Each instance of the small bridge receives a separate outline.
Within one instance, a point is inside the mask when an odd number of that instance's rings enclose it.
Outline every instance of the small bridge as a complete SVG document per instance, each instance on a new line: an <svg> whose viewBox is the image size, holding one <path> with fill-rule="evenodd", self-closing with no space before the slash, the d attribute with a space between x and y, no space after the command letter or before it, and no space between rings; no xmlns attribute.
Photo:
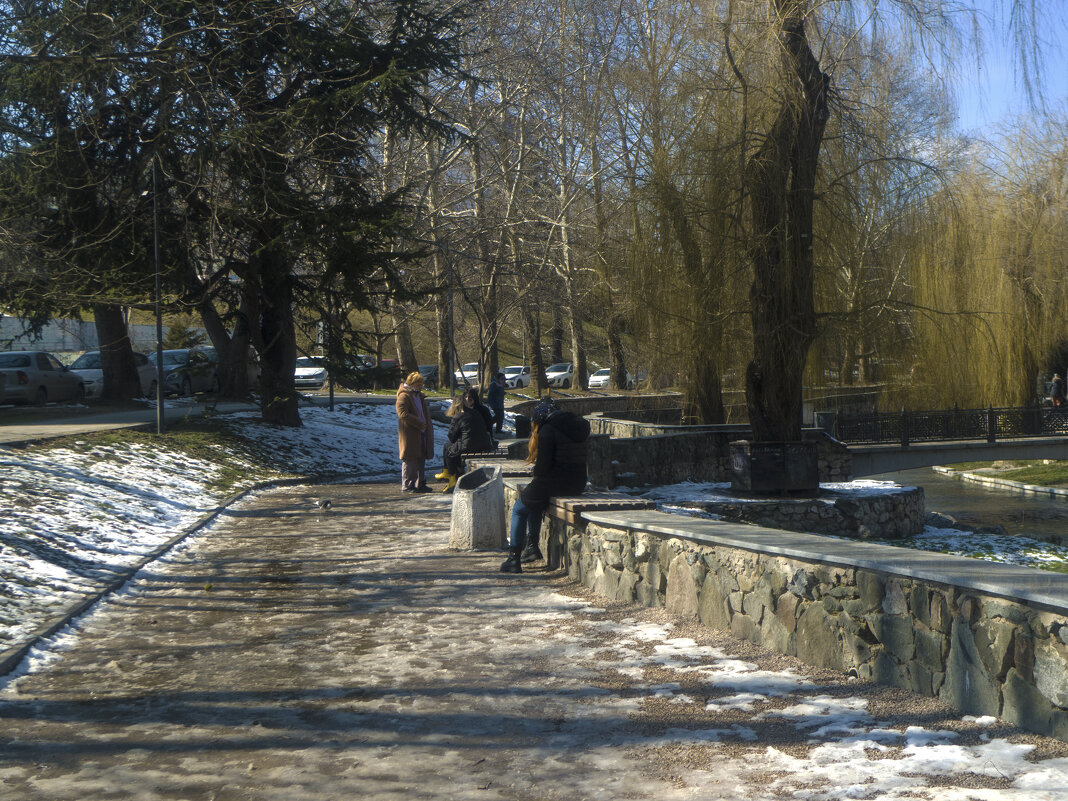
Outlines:
<svg viewBox="0 0 1068 801"><path fill-rule="evenodd" d="M860 476L935 465L972 461L987 461L1017 459L1068 459L1068 408L1039 407L1001 408L989 407L985 409L960 409L833 417L829 432L848 446L853 458L853 475Z"/></svg>

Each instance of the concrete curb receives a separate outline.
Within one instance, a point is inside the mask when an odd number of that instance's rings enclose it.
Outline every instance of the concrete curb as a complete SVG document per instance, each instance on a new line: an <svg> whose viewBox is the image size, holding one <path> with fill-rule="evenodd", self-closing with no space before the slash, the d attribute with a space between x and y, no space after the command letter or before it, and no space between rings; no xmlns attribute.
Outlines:
<svg viewBox="0 0 1068 801"><path fill-rule="evenodd" d="M931 469L941 474L958 477L962 480L982 485L1016 490L1033 494L1044 495L1068 500L1068 489L1028 484L975 473L968 471L960 471L942 466L935 466Z"/></svg>
<svg viewBox="0 0 1068 801"><path fill-rule="evenodd" d="M313 484L342 483L347 480L360 478L360 474L340 473L329 473L270 480L257 483L240 491L229 497L187 529L143 555L137 562L127 567L97 591L81 599L57 617L41 626L29 635L27 640L20 644L0 651L0 678L13 671L33 647L41 640L51 636L90 609L101 600L122 587L146 566L166 553L187 538L206 527L232 505L252 493L280 487Z"/></svg>

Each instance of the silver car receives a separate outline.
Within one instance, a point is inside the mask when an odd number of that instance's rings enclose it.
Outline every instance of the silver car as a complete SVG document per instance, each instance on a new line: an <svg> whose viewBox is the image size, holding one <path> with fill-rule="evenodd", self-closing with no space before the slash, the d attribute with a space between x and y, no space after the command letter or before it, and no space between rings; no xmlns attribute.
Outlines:
<svg viewBox="0 0 1068 801"><path fill-rule="evenodd" d="M81 376L84 382L87 398L99 397L103 392L103 371L100 351L88 351L75 360L70 367L71 371ZM133 355L143 395L150 398L154 398L156 394L157 371L155 365L143 354L135 352Z"/></svg>
<svg viewBox="0 0 1068 801"><path fill-rule="evenodd" d="M5 378L4 403L33 403L40 406L50 402L73 401L80 404L85 398L85 387L82 378L60 363L52 354L42 351L11 351L0 353L0 368Z"/></svg>
<svg viewBox="0 0 1068 801"><path fill-rule="evenodd" d="M201 392L216 392L218 388L218 379L216 373L216 362L206 350L196 349L171 349L163 351L164 393L186 396ZM156 353L152 353L148 357L154 368L156 367Z"/></svg>

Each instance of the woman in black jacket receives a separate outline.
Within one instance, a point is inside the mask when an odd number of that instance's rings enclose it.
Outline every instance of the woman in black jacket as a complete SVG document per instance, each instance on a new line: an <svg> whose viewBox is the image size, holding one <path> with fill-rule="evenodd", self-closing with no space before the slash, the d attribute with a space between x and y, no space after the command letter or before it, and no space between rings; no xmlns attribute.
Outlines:
<svg viewBox="0 0 1068 801"><path fill-rule="evenodd" d="M459 405L449 411L454 415L448 435L448 441L443 448L444 471L435 478L448 480L448 484L443 491L447 493L452 491L458 478L463 472L463 454L490 451L494 446L490 432L493 422L492 414L480 401L477 388L466 389Z"/></svg>
<svg viewBox="0 0 1068 801"><path fill-rule="evenodd" d="M542 515L552 496L582 494L587 483L587 445L590 432L589 422L579 415L559 409L551 399L536 406L531 415L532 432L528 446L528 461L533 462L532 479L522 490L513 508L511 521L509 558L501 565L501 572L522 573L521 563L543 559L540 547L540 530Z"/></svg>

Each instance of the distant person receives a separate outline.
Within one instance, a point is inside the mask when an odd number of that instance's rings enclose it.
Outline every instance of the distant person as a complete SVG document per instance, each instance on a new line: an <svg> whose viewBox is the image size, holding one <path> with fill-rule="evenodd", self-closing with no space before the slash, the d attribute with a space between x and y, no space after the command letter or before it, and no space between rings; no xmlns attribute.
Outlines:
<svg viewBox="0 0 1068 801"><path fill-rule="evenodd" d="M540 547L540 531L542 515L553 496L582 494L587 483L587 447L590 430L590 423L579 415L559 409L555 402L550 399L539 404L531 413L531 433L528 445L528 461L533 462L532 479L522 490L513 507L510 526L509 557L501 566L501 572L522 573L521 563L543 559Z"/></svg>
<svg viewBox="0 0 1068 801"><path fill-rule="evenodd" d="M422 392L424 378L420 372L412 371L398 389L396 403L398 422L399 453L402 464L402 492L431 492L426 483L424 470L426 460L433 454L433 428L428 401Z"/></svg>
<svg viewBox="0 0 1068 801"><path fill-rule="evenodd" d="M1059 374L1054 374L1051 389L1051 398L1053 407L1062 407L1065 402L1066 393L1065 388L1065 382Z"/></svg>
<svg viewBox="0 0 1068 801"><path fill-rule="evenodd" d="M453 490L458 478L464 471L463 454L491 451L494 447L491 432L493 421L490 411L481 403L477 389L470 386L448 412L452 419L448 436L448 441L443 447L444 470L435 477L449 482L442 492L448 493Z"/></svg>
<svg viewBox="0 0 1068 801"><path fill-rule="evenodd" d="M495 429L497 433L503 432L505 392L505 374L498 371L490 382L487 394L487 402L493 413L495 424Z"/></svg>

